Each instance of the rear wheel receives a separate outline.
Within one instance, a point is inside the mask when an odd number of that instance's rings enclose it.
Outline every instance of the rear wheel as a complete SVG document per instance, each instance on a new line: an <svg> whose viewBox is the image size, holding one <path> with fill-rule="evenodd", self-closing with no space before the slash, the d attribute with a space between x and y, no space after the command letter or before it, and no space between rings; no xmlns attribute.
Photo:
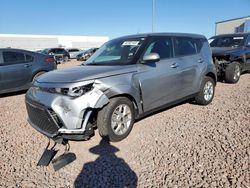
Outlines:
<svg viewBox="0 0 250 188"><path fill-rule="evenodd" d="M202 105L207 105L212 102L214 96L215 90L215 80L214 82L213 78L209 77L205 77L202 83L200 91L196 97L195 98L196 103Z"/></svg>
<svg viewBox="0 0 250 188"><path fill-rule="evenodd" d="M132 129L134 122L134 108L133 104L128 98L124 97L118 97L110 100L110 103L103 108L98 114L97 120L97 124L99 131L99 133L104 139L109 140L115 142L120 141L127 137L130 132Z"/></svg>
<svg viewBox="0 0 250 188"><path fill-rule="evenodd" d="M64 56L64 62L68 62L69 61L69 57L68 56Z"/></svg>
<svg viewBox="0 0 250 188"><path fill-rule="evenodd" d="M240 66L238 62L231 62L233 63L228 64L225 71L225 81L228 83L236 83L238 82L240 78L241 72Z"/></svg>

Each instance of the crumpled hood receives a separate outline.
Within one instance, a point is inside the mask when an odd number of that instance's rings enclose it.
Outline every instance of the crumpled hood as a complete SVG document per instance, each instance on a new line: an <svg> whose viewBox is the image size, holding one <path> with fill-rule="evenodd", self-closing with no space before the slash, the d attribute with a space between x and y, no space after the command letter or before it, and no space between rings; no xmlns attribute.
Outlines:
<svg viewBox="0 0 250 188"><path fill-rule="evenodd" d="M39 83L70 83L83 81L96 79L106 77L123 74L129 73L137 71L136 66L137 65L130 65L116 66L118 65L112 66L99 66L101 65L96 66L92 66L88 65L90 66L77 66L72 68L68 68L59 70L52 71L42 75L36 80Z"/></svg>
<svg viewBox="0 0 250 188"><path fill-rule="evenodd" d="M213 56L224 56L228 54L235 53L243 49L242 48L242 47L235 48L227 47L213 47L211 48Z"/></svg>

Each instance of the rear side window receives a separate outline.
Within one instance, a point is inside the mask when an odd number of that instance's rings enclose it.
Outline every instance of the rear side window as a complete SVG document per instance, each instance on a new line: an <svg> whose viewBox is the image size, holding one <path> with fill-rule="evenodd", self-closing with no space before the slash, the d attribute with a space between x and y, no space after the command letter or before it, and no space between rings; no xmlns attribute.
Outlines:
<svg viewBox="0 0 250 188"><path fill-rule="evenodd" d="M3 55L4 63L9 64L13 64L24 63L25 61L25 55L23 53L17 52L3 52Z"/></svg>
<svg viewBox="0 0 250 188"><path fill-rule="evenodd" d="M178 37L176 38L175 39L175 56L183 56L196 54L196 46L194 40L192 38L182 37Z"/></svg>
<svg viewBox="0 0 250 188"><path fill-rule="evenodd" d="M173 57L173 54L172 41L170 37L158 37L154 39L153 39L151 43L149 45L145 53L145 55L147 55L151 53L155 53L159 54L160 58L162 59L169 58Z"/></svg>

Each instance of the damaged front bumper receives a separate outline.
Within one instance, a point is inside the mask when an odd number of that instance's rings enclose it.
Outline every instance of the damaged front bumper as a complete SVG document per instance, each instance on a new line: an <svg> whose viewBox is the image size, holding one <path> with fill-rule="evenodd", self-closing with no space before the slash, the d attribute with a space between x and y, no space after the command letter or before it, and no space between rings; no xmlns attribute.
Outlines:
<svg viewBox="0 0 250 188"><path fill-rule="evenodd" d="M71 97L54 93L47 92L39 87L31 87L28 91L26 95L26 106L28 114L28 122L37 130L48 137L54 140L60 139L73 140L81 140L88 139L93 133L93 128L89 121L92 114L95 109L101 108L109 102L109 100L106 96L100 89L94 88L90 91L79 97Z"/></svg>

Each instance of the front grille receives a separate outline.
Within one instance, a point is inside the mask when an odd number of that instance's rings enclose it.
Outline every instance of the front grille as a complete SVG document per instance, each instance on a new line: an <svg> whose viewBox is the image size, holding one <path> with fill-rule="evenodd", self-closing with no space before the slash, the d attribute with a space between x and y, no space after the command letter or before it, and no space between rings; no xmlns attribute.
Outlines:
<svg viewBox="0 0 250 188"><path fill-rule="evenodd" d="M55 121L50 114L47 108L37 103L29 101L26 98L26 106L28 114L29 120L31 123L43 132L50 134L48 135L52 135L54 134L58 131L59 127Z"/></svg>

